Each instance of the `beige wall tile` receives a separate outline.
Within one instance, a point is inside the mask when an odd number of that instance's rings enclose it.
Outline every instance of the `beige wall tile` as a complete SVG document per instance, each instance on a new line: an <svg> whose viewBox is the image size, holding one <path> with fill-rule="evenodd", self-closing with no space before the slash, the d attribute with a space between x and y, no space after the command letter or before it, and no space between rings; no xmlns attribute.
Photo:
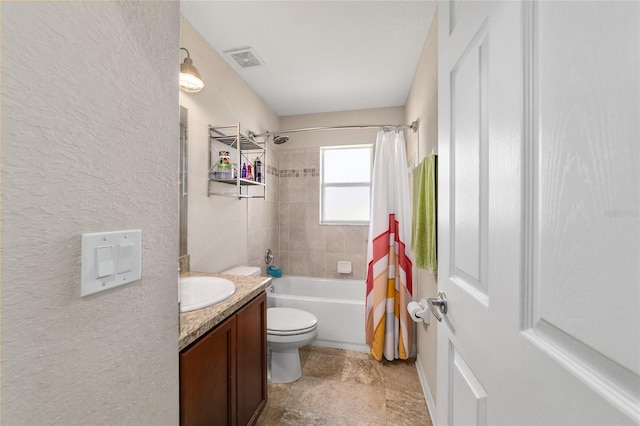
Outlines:
<svg viewBox="0 0 640 426"><path fill-rule="evenodd" d="M277 167L279 170L288 169L290 168L289 165L290 164L291 150L289 149L280 149L278 153L278 163Z"/></svg>
<svg viewBox="0 0 640 426"><path fill-rule="evenodd" d="M279 226L283 226L287 227L290 226L290 203L288 202L280 202L278 205L278 222Z"/></svg>
<svg viewBox="0 0 640 426"><path fill-rule="evenodd" d="M364 280L366 277L367 261L366 248L364 253L351 253L347 255L347 256L352 263L352 279Z"/></svg>
<svg viewBox="0 0 640 426"><path fill-rule="evenodd" d="M293 200L290 204L290 227L306 227L306 208L305 203L301 202L295 202Z"/></svg>
<svg viewBox="0 0 640 426"><path fill-rule="evenodd" d="M307 272L307 262L306 253L301 251L294 251L289 253L289 265L290 275L299 275L304 276Z"/></svg>
<svg viewBox="0 0 640 426"><path fill-rule="evenodd" d="M308 167L313 168L319 169L320 163L320 152L319 148L310 148L306 150L306 163Z"/></svg>
<svg viewBox="0 0 640 426"><path fill-rule="evenodd" d="M326 225L326 249L327 253L336 253L343 254L345 251L345 238L344 227L338 226L334 226Z"/></svg>
<svg viewBox="0 0 640 426"><path fill-rule="evenodd" d="M324 250L312 250L307 252L307 271L305 272L305 276L318 277L325 277L325 254Z"/></svg>
<svg viewBox="0 0 640 426"><path fill-rule="evenodd" d="M310 250L320 250L324 252L326 251L326 228L317 224L316 226L308 226L306 229L306 233L308 240L308 246Z"/></svg>
<svg viewBox="0 0 640 426"><path fill-rule="evenodd" d="M307 176L305 179L306 183L305 201L309 202L320 203L320 181L319 177L311 177Z"/></svg>
<svg viewBox="0 0 640 426"><path fill-rule="evenodd" d="M278 167L279 158L280 152L279 150L268 147L267 164L273 167ZM266 173L266 168L264 171L263 169L263 174Z"/></svg>
<svg viewBox="0 0 640 426"><path fill-rule="evenodd" d="M342 276L337 273L337 261L341 260L345 260L343 254L333 253L328 253L328 251L325 255L325 276L329 278L342 278Z"/></svg>
<svg viewBox="0 0 640 426"><path fill-rule="evenodd" d="M271 249L276 259L277 257L278 259L279 251L279 246L278 242L279 236L279 232L277 228L271 228L271 231L269 237L269 243L267 247Z"/></svg>
<svg viewBox="0 0 640 426"><path fill-rule="evenodd" d="M307 186L304 177L295 177L290 179L290 192L289 196L291 201L298 202L305 202L307 198L306 189L307 191Z"/></svg>
<svg viewBox="0 0 640 426"><path fill-rule="evenodd" d="M274 201L268 201L267 204L267 210L268 214L263 215L268 218L268 226L276 228L278 225L278 205L277 200L272 200Z"/></svg>
<svg viewBox="0 0 640 426"><path fill-rule="evenodd" d="M270 174L265 177L265 182L267 186L266 190L266 194L267 200L277 202L278 196L279 178ZM263 170L263 175L265 173Z"/></svg>
<svg viewBox="0 0 640 426"><path fill-rule="evenodd" d="M284 274L291 275L290 268L290 264L289 260L291 251L285 250L280 250L279 258L275 258L274 261L275 265L281 268L283 273Z"/></svg>
<svg viewBox="0 0 640 426"><path fill-rule="evenodd" d="M319 202L304 202L305 210L305 226L319 226Z"/></svg>
<svg viewBox="0 0 640 426"><path fill-rule="evenodd" d="M291 178L283 177L282 176L279 180L279 186L278 190L279 196L279 202L289 202L290 200L290 184Z"/></svg>
<svg viewBox="0 0 640 426"><path fill-rule="evenodd" d="M306 228L302 227L295 227L297 228L292 227L290 230L290 237L289 246L291 250L304 251L308 250L308 244L306 232Z"/></svg>
<svg viewBox="0 0 640 426"><path fill-rule="evenodd" d="M278 231L279 235L279 248L281 251L284 250L290 250L290 227L285 227L281 226Z"/></svg>
<svg viewBox="0 0 640 426"><path fill-rule="evenodd" d="M367 238L363 234L362 229L368 227L362 226L344 226L345 244L345 253L366 253L367 247Z"/></svg>
<svg viewBox="0 0 640 426"><path fill-rule="evenodd" d="M361 234L364 241L368 241L369 230L369 226L361 226L360 229Z"/></svg>
<svg viewBox="0 0 640 426"><path fill-rule="evenodd" d="M291 152L290 163L290 167L288 168L299 170L306 168L306 154L305 150L295 150Z"/></svg>

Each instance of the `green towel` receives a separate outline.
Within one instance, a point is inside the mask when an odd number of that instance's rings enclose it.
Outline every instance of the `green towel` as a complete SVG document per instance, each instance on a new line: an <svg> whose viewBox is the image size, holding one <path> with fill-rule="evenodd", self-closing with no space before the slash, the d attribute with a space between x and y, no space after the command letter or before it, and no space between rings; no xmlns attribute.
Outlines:
<svg viewBox="0 0 640 426"><path fill-rule="evenodd" d="M429 155L413 170L413 197L412 220L412 233L411 248L414 254L417 268L425 269L433 273L437 273L437 155Z"/></svg>

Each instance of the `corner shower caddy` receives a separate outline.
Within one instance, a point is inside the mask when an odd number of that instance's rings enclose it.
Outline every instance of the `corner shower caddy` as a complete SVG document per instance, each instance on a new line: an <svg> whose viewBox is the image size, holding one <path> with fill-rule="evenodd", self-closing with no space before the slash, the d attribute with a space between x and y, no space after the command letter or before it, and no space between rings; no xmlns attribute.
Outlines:
<svg viewBox="0 0 640 426"><path fill-rule="evenodd" d="M221 126L209 126L209 155L208 180L207 184L208 190L208 196L214 195L233 196L240 198L265 198L266 190L266 163L267 157L266 142L258 143L253 136L248 136L240 132L240 122L235 125ZM213 174L219 151L223 149L229 151L229 155L237 170L236 177L227 179L215 178ZM262 164L262 177L261 182L242 178L240 171L243 163L254 165L254 160L260 160ZM237 189L233 192L217 191L218 184L235 185ZM249 188L258 188L253 191Z"/></svg>

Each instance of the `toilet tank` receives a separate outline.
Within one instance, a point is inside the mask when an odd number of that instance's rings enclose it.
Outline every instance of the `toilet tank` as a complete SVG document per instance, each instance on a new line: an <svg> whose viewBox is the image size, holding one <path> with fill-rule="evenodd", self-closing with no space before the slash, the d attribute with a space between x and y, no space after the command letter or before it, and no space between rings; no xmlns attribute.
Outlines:
<svg viewBox="0 0 640 426"><path fill-rule="evenodd" d="M222 272L222 274L236 275L249 276L260 276L261 271L260 267L250 266L237 266Z"/></svg>

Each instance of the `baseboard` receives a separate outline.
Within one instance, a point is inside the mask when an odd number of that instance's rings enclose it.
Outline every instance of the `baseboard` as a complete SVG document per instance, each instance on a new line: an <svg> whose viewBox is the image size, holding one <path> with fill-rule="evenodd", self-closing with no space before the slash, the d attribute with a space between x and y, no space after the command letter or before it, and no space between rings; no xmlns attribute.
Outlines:
<svg viewBox="0 0 640 426"><path fill-rule="evenodd" d="M415 363L417 370L420 382L422 387L430 417L433 425L437 425L436 413L435 404L429 388L428 384L420 358L417 358Z"/></svg>
<svg viewBox="0 0 640 426"><path fill-rule="evenodd" d="M331 348L349 350L366 353L369 353L369 346L365 344L352 343L331 341L327 340L322 340L316 339L309 345L314 346L327 347Z"/></svg>

